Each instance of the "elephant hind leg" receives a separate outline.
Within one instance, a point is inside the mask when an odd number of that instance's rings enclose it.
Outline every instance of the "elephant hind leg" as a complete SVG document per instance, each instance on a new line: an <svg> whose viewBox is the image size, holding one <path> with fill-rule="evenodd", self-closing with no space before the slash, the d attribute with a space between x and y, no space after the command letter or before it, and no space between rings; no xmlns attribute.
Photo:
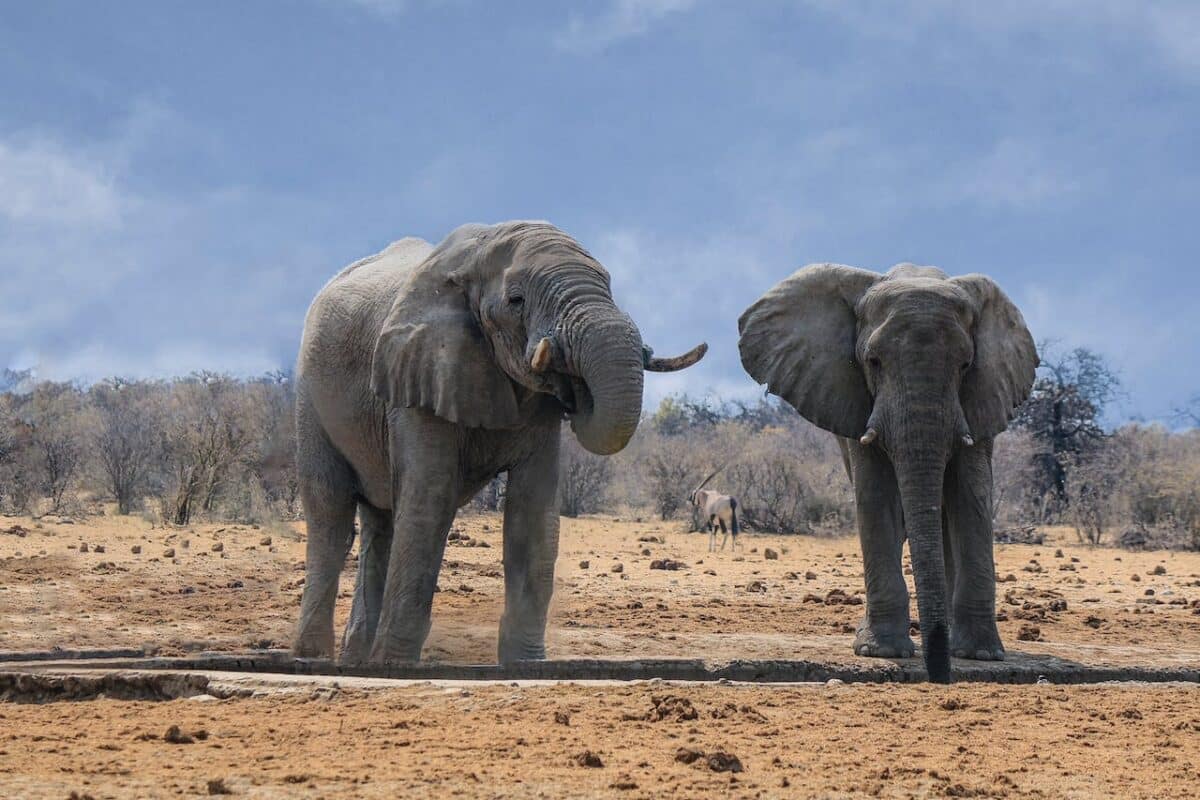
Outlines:
<svg viewBox="0 0 1200 800"><path fill-rule="evenodd" d="M360 534L359 555L355 592L350 614L343 637L340 661L344 664L366 663L378 624L382 605L392 539L392 512L359 501Z"/></svg>
<svg viewBox="0 0 1200 800"><path fill-rule="evenodd" d="M307 421L302 409L298 419L298 437L301 444L298 454L298 467L301 497L307 522L306 575L299 622L293 646L293 653L299 657L332 657L334 646L334 613L339 577L354 537L355 491L356 479L351 467L329 442L321 429L305 431Z"/></svg>

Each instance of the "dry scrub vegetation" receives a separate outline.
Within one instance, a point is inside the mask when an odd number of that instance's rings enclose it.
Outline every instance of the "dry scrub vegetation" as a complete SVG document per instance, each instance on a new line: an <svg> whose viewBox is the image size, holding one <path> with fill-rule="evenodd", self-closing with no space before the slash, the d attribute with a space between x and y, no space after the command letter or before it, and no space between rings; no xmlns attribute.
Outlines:
<svg viewBox="0 0 1200 800"><path fill-rule="evenodd" d="M31 380L27 374L8 372L0 381L0 457L0 511L11 514L137 513L156 525L184 526L197 521L263 524L298 519L300 512L293 459L292 383L287 373L276 373L245 381L207 372L172 381L109 380L87 387ZM1200 429L1127 424L1110 431L1101 425L1104 409L1121 393L1118 379L1098 355L1083 349L1060 355L1043 345L1043 365L1033 394L1009 430L995 441L995 516L1001 540L1036 540L1039 526L1070 524L1081 541L1137 548L1200 549ZM738 496L744 526L749 530L789 533L841 533L853 527L853 496L836 442L773 398L749 403L672 396L650 414L627 449L607 459L589 454L564 432L559 510L567 517L598 513L677 519L696 530L699 522L687 505L687 496L707 474L721 467L711 486ZM505 497L502 475L485 487L471 505L476 511L499 510ZM1200 400L1176 417L1184 425L1195 425L1200 417Z"/></svg>

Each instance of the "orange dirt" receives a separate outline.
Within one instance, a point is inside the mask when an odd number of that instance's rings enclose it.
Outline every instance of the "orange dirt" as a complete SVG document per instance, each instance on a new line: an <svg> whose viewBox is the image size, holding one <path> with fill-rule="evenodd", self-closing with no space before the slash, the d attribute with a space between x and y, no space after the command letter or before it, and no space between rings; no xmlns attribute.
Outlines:
<svg viewBox="0 0 1200 800"><path fill-rule="evenodd" d="M1200 787L1200 689L1194 686L1012 687L958 685L947 689L907 686L769 687L632 684L611 686L477 687L467 693L434 687L289 695L221 701L121 702L113 700L0 707L0 795L7 797L122 797L207 795L207 780L222 780L238 796L592 796L823 796L1186 797ZM739 553L707 553L707 536L682 533L675 523L565 519L547 651L551 657L808 658L854 662L849 646L862 606L839 601L862 594L857 540L747 535ZM287 645L303 582L303 527L196 526L188 530L154 530L141 520L100 517L69 523L0 518L0 650L148 647L163 653ZM998 574L1016 578L997 587L1001 634L1010 649L1093 664L1196 665L1200 655L1200 554L1136 553L1078 545L1066 531L1053 531L1051 544L996 546ZM462 518L455 529L491 547L448 546L426 659L491 662L503 597L498 516ZM682 695L696 711L696 720L648 722L652 696ZM145 732L161 737L171 724L210 735L188 746L137 738ZM744 773L709 770L707 757L720 748L740 758ZM354 574L349 561L338 605L339 628L347 612ZM649 562L663 557L685 562L679 571L651 570ZM587 751L598 755L603 767L576 766L571 760ZM706 753L689 765L674 760L681 746ZM1038 628L1036 642L1017 639L1023 627Z"/></svg>

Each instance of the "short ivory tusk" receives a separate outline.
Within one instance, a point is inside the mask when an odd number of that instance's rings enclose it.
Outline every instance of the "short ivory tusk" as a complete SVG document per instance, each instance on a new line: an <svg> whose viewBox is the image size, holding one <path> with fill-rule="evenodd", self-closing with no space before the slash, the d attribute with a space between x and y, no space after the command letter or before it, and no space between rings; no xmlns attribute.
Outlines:
<svg viewBox="0 0 1200 800"><path fill-rule="evenodd" d="M877 437L877 431L873 428L869 428L860 438L860 445L867 446L873 443Z"/></svg>
<svg viewBox="0 0 1200 800"><path fill-rule="evenodd" d="M552 355L551 341L548 337L544 337L539 342L535 350L531 359L530 365L533 371L538 373L543 372L549 367Z"/></svg>
<svg viewBox="0 0 1200 800"><path fill-rule="evenodd" d="M974 447L975 441L971 435L968 434L961 437L962 444L968 447Z"/></svg>
<svg viewBox="0 0 1200 800"><path fill-rule="evenodd" d="M643 347L643 361L645 370L657 372L671 372L681 370L694 365L706 354L708 347L707 343L702 343L684 354L674 358L657 358L652 356L652 349Z"/></svg>

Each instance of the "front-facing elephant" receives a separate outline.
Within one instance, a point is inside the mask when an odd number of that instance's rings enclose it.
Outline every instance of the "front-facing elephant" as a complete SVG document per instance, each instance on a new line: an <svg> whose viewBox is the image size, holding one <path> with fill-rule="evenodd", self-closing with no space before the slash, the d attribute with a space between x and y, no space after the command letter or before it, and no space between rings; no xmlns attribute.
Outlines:
<svg viewBox="0 0 1200 800"><path fill-rule="evenodd" d="M631 319L613 303L608 272L572 238L547 223L513 222L492 226L470 225L459 228L436 247L411 237L344 269L318 294L307 315L297 370L298 467L308 530L306 580L294 652L302 656L331 656L334 643L333 616L339 575L353 539L355 510L360 513L361 537L357 584L342 647L343 661L416 661L429 630L431 607L448 531L458 508L500 471L509 474L502 532L506 600L498 637L500 661L543 658L545 627L557 553L559 522L556 504L561 420L568 418L581 445L597 454L621 451L636 429L642 409L643 370L672 371L699 361L705 344L676 359L654 359Z"/></svg>
<svg viewBox="0 0 1200 800"><path fill-rule="evenodd" d="M990 279L980 274L951 278L936 268L900 264L885 275L841 265L817 264L799 270L755 302L739 319L741 360L749 375L794 406L805 419L841 437L855 489L858 524L864 561L866 612L855 639L855 652L868 656L907 657L915 651L909 635L909 598L902 570L902 544L909 538L925 664L931 681L950 681L950 656L999 661L1005 656L996 625L992 522L992 443L1031 390L1038 361L1035 346L1018 309Z"/></svg>

